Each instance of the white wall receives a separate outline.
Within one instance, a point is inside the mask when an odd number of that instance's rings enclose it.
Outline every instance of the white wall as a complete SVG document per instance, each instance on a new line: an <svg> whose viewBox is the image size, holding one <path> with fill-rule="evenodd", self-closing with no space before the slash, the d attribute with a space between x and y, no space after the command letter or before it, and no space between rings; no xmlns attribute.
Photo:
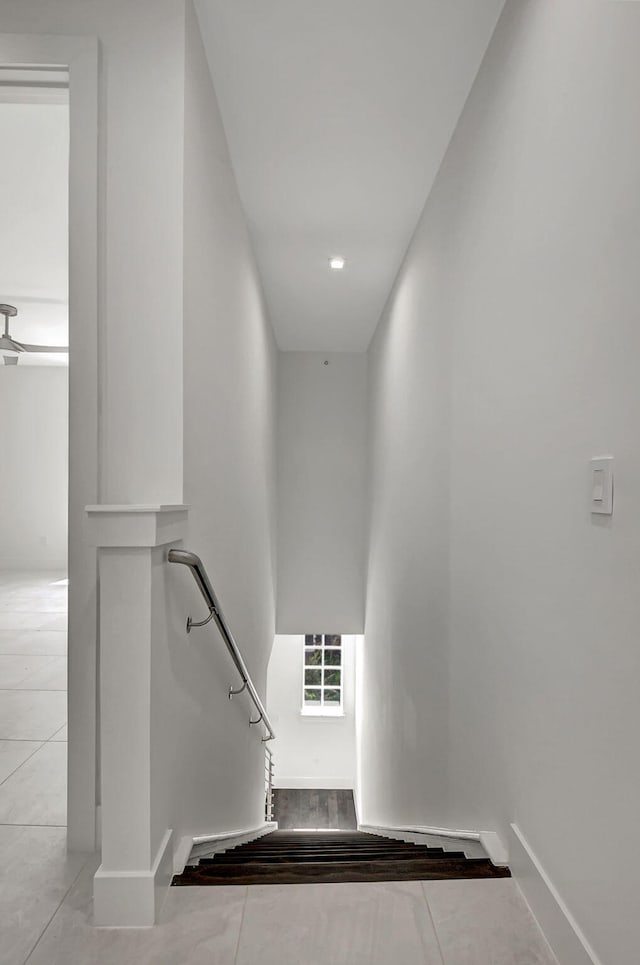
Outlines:
<svg viewBox="0 0 640 965"><path fill-rule="evenodd" d="M277 628L279 633L324 632L357 633L363 630L364 606L364 546L366 406L366 355L345 353L286 352L280 354L278 381L278 574Z"/></svg>
<svg viewBox="0 0 640 965"><path fill-rule="evenodd" d="M261 291L195 13L190 2L186 8L184 155L184 442L185 501L190 505L186 548L200 554L258 690L264 698L267 664L274 636L275 455L274 428L276 350ZM257 826L264 818L263 728L248 726L249 715L256 716L246 693L230 703L226 691L240 679L213 623L186 636L183 622L190 611L196 620L206 615L205 605L187 570L170 566L163 583L169 631L158 647L155 666L155 702L152 755L157 782L158 833L171 826L176 837Z"/></svg>
<svg viewBox="0 0 640 965"><path fill-rule="evenodd" d="M369 350L369 451L370 501L366 624L361 666L358 738L361 779L360 793L361 819L364 823L399 825L443 825L446 807L447 719L448 503L448 336L441 317L448 311L444 277L433 269L432 244L424 245L403 265L396 286Z"/></svg>
<svg viewBox="0 0 640 965"><path fill-rule="evenodd" d="M60 366L7 366L0 364L0 410L3 427L0 459L0 569L65 569L67 559L68 419L68 368Z"/></svg>
<svg viewBox="0 0 640 965"><path fill-rule="evenodd" d="M539 0L508 5L426 208L372 352L376 446L387 459L375 469L367 639L380 668L377 689L385 682L381 640L411 649L412 614L429 638L446 633L446 609L433 601L434 583L446 594L447 555L420 513L447 514L446 493L432 490L447 474L435 419L447 428L447 338L451 335L450 782L449 823L496 828L506 840L509 821L515 820L602 962L628 965L637 962L640 937L637 908L640 788L637 761L640 598L637 586L640 558L638 411L640 212L637 201L640 146L636 93L640 86L640 5L592 0ZM589 459L604 452L616 458L615 513L610 520L589 515ZM408 745L394 776L412 787L415 766L431 767L430 739L445 722L436 720L421 732L417 753ZM408 700L422 704L433 683L426 659L421 673L401 673ZM420 538L416 552L394 544L389 520L410 515ZM394 604L380 613L373 602L384 571ZM405 726L396 701L386 724L397 734ZM383 811L390 819L405 813L405 800L397 799ZM433 812L425 798L424 824Z"/></svg>
<svg viewBox="0 0 640 965"><path fill-rule="evenodd" d="M10 330L12 337L26 343L45 345L68 345L69 253L69 103L44 103L20 101L20 94L5 86L0 87L0 128L6 143L12 147L0 155L0 204L5 230L0 233L0 286L3 302L8 301L18 309L18 316L11 319ZM20 364L51 364L50 359L37 354L22 355ZM68 359L62 354L55 361L65 365Z"/></svg>
<svg viewBox="0 0 640 965"><path fill-rule="evenodd" d="M343 634L343 716L311 716L301 714L304 646L304 635L278 635L275 639L268 670L267 685L267 709L277 735L277 740L274 745L275 787L308 788L355 788L356 773L355 750L355 637Z"/></svg>

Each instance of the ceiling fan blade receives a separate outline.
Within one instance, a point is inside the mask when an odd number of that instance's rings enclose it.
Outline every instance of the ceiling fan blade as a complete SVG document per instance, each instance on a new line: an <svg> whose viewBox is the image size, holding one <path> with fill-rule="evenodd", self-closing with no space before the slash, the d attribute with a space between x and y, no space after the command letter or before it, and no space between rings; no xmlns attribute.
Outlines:
<svg viewBox="0 0 640 965"><path fill-rule="evenodd" d="M21 343L15 341L8 335L0 335L0 350L4 350L12 352L20 352L24 350L24 348Z"/></svg>
<svg viewBox="0 0 640 965"><path fill-rule="evenodd" d="M15 343L24 351L34 353L68 353L68 346L57 346L35 345L24 343Z"/></svg>

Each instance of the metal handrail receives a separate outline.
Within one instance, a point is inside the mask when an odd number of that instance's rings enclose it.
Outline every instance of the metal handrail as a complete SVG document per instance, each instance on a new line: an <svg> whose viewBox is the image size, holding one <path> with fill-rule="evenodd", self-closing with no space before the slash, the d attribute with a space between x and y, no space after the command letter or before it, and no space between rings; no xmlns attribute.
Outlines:
<svg viewBox="0 0 640 965"><path fill-rule="evenodd" d="M209 616L203 621L195 622L189 617L187 621L187 634L194 627L205 626L212 618L217 626L243 682L243 686L237 690L229 688L229 699L246 689L254 704L258 713L258 718L250 721L250 725L263 723L269 736L261 738L263 742L275 739L275 733L265 709L252 681L239 649L230 630L201 560L196 554L181 549L171 549L168 553L168 562L183 564L189 568L204 598L209 610Z"/></svg>

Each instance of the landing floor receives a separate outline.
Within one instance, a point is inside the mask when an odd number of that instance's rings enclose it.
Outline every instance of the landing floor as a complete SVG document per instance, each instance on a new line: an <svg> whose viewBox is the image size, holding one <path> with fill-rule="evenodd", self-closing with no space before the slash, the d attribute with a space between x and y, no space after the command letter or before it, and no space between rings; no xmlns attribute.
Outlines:
<svg viewBox="0 0 640 965"><path fill-rule="evenodd" d="M353 790L339 789L319 789L273 788L273 815L280 829L329 829L356 830L357 824L353 794Z"/></svg>
<svg viewBox="0 0 640 965"><path fill-rule="evenodd" d="M153 929L132 930L94 929L90 924L93 862L87 863L28 958L28 965L250 965L470 965L551 965L555 962L512 879L290 886L265 886L171 889L165 904L160 925ZM1 961L22 964L26 959L13 957Z"/></svg>

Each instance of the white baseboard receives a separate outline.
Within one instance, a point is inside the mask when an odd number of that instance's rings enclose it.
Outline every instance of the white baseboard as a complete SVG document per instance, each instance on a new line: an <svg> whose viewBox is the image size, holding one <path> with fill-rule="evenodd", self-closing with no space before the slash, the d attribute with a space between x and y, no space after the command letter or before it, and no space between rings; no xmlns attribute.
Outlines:
<svg viewBox="0 0 640 965"><path fill-rule="evenodd" d="M561 965L603 965L589 944L586 938L516 824L511 824L510 869L533 914L558 960Z"/></svg>
<svg viewBox="0 0 640 965"><path fill-rule="evenodd" d="M278 829L277 822L267 822L254 828L229 831L182 838L174 856L174 874L181 874L190 857L197 858L215 854L254 840Z"/></svg>
<svg viewBox="0 0 640 965"><path fill-rule="evenodd" d="M171 883L173 870L171 842L172 832L169 828L164 835L151 869L138 871L104 869L101 864L94 877L94 925L106 927L147 927L155 924Z"/></svg>
<svg viewBox="0 0 640 965"><path fill-rule="evenodd" d="M496 866L506 867L509 863L509 853L508 849L496 831L480 831L479 836L480 842L487 853L492 863Z"/></svg>
<svg viewBox="0 0 640 965"><path fill-rule="evenodd" d="M359 795L358 788L354 786L353 791L354 806L356 818L356 826L359 828L361 819L361 813Z"/></svg>
<svg viewBox="0 0 640 965"><path fill-rule="evenodd" d="M358 830L419 844L443 847L445 851L459 850L465 853L467 857L489 857L495 866L506 866L508 862L508 852L497 832L476 831L422 826L399 826L395 827L358 824Z"/></svg>
<svg viewBox="0 0 640 965"><path fill-rule="evenodd" d="M180 839L174 852L173 861L173 872L178 875L182 873L187 863L192 850L194 846L194 840L192 836L185 836Z"/></svg>
<svg viewBox="0 0 640 965"><path fill-rule="evenodd" d="M327 778L307 777L284 777L278 776L274 782L274 788L323 790L344 789L353 790L353 780L350 778L332 777Z"/></svg>
<svg viewBox="0 0 640 965"><path fill-rule="evenodd" d="M387 826L363 824L359 829L365 831L369 831L373 832L377 831L409 833L416 834L427 834L442 837L456 838L461 840L480 841L480 832L465 830L458 830L427 826Z"/></svg>

